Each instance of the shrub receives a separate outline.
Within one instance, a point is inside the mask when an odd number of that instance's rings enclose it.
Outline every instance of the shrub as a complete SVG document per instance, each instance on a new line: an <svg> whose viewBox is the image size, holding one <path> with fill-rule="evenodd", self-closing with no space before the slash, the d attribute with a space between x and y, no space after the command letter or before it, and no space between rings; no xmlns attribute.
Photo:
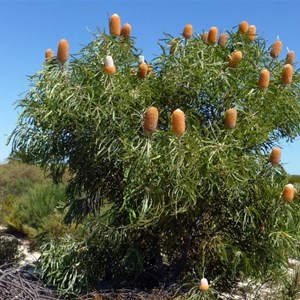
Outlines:
<svg viewBox="0 0 300 300"><path fill-rule="evenodd" d="M285 202L281 194L288 181L287 175L281 163L271 164L270 153L281 139L292 141L300 135L300 77L297 68L292 69L292 81L281 82L285 61L272 58L265 39L259 36L255 26L250 25L246 33L229 31L226 47L204 42L200 35L194 34L191 25L185 27L183 34L177 37L166 34L160 45L163 51L152 63L155 76L147 76L141 80L134 70L138 68L140 51L135 48L133 39L100 33L64 66L54 61L31 78L33 88L18 102L22 111L16 128L12 135L13 151L22 150L30 161L46 167L67 164L73 177L67 185L68 211L65 217L67 222L89 220L82 239L65 241L52 248L54 265L44 260L45 274L53 284L59 283L51 274L52 267L60 277L59 284L70 292L76 272L87 280L80 289L92 290L105 282L149 288L181 282L189 284L206 278L217 294L232 288L238 281L246 279L277 282L282 279L288 258L300 251L299 201ZM159 113L156 129L149 137L144 131L145 111L150 107L156 107ZM259 72L266 66L272 77L267 89L258 88ZM113 57L118 70L115 74L105 72L103 65L112 62ZM66 253L69 243L72 255Z"/></svg>
<svg viewBox="0 0 300 300"><path fill-rule="evenodd" d="M22 255L19 250L20 243L18 239L13 236L5 234L4 235L1 231L0 234L0 266L5 264L14 263L18 262L21 258L22 260Z"/></svg>
<svg viewBox="0 0 300 300"><path fill-rule="evenodd" d="M13 208L11 212L8 216L6 220L9 225L10 226L19 231L24 233L32 238L39 232L41 228L43 223L49 218L51 218L51 214L53 214L56 207L64 205L65 201L65 189L63 185L54 185L50 183L42 183L36 185L32 187L18 199L15 203Z"/></svg>

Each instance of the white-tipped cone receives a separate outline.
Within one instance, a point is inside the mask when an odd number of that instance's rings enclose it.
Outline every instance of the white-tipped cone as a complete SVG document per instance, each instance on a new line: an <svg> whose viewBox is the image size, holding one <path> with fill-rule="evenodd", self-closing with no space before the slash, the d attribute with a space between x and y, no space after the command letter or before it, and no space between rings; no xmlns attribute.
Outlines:
<svg viewBox="0 0 300 300"><path fill-rule="evenodd" d="M209 288L208 280L206 278L202 278L200 282L200 286L199 287L201 291L207 291Z"/></svg>
<svg viewBox="0 0 300 300"><path fill-rule="evenodd" d="M141 55L138 57L138 60L139 64L144 63L145 63L145 57Z"/></svg>
<svg viewBox="0 0 300 300"><path fill-rule="evenodd" d="M114 62L112 56L106 56L105 58L104 65L105 63L105 67L113 67L114 66Z"/></svg>

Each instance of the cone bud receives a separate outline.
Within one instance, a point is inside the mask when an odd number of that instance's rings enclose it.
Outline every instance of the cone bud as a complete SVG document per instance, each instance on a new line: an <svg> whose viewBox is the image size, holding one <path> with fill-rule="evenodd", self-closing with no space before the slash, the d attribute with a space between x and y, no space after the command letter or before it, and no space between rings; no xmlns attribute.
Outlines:
<svg viewBox="0 0 300 300"><path fill-rule="evenodd" d="M283 190L282 196L283 200L287 202L291 202L294 198L294 197L295 190L293 184L289 184L285 185L285 186Z"/></svg>
<svg viewBox="0 0 300 300"><path fill-rule="evenodd" d="M227 110L226 109L225 116L225 128L230 129L232 129L236 127L237 117L237 110L235 108L231 108Z"/></svg>
<svg viewBox="0 0 300 300"><path fill-rule="evenodd" d="M190 39L192 37L193 33L193 26L190 24L186 24L183 30L183 33L182 34L185 39Z"/></svg>
<svg viewBox="0 0 300 300"><path fill-rule="evenodd" d="M132 29L130 24L129 23L126 23L122 26L121 30L120 35L126 38L129 38L131 34L131 29Z"/></svg>
<svg viewBox="0 0 300 300"><path fill-rule="evenodd" d="M208 43L213 44L215 44L217 42L218 38L218 28L216 27L211 27L208 34Z"/></svg>
<svg viewBox="0 0 300 300"><path fill-rule="evenodd" d="M234 68L235 68L242 59L243 57L243 53L240 51L234 51L234 53L233 51L229 57L229 67Z"/></svg>
<svg viewBox="0 0 300 300"><path fill-rule="evenodd" d="M185 124L185 115L183 111L179 109L175 109L177 110L173 111L171 118L172 131L174 135L179 136L183 135L185 132L186 127Z"/></svg>
<svg viewBox="0 0 300 300"><path fill-rule="evenodd" d="M259 80L258 83L258 87L261 89L267 89L269 86L270 77L270 73L267 69L263 69L260 74Z"/></svg>
<svg viewBox="0 0 300 300"><path fill-rule="evenodd" d="M115 14L113 14L110 18L109 23L110 35L115 36L120 36L121 32L121 21L119 15Z"/></svg>
<svg viewBox="0 0 300 300"><path fill-rule="evenodd" d="M69 57L69 44L67 40L65 39L61 39L59 42L58 46L57 57L58 60L63 63L67 62L67 61Z"/></svg>
<svg viewBox="0 0 300 300"><path fill-rule="evenodd" d="M294 51L290 51L287 53L286 60L286 64L291 64L292 66L295 62L295 55Z"/></svg>
<svg viewBox="0 0 300 300"><path fill-rule="evenodd" d="M280 40L276 40L273 45L271 50L270 54L272 58L278 58L280 56L282 49L282 42Z"/></svg>
<svg viewBox="0 0 300 300"><path fill-rule="evenodd" d="M247 34L249 26L247 21L242 21L239 25L239 30L238 30L240 33Z"/></svg>
<svg viewBox="0 0 300 300"><path fill-rule="evenodd" d="M52 49L47 49L45 52L45 59L48 60L52 60L50 59L54 58L54 53Z"/></svg>
<svg viewBox="0 0 300 300"><path fill-rule="evenodd" d="M106 56L104 62L104 72L109 75L115 74L116 72L116 68L114 64L114 62L112 56Z"/></svg>
<svg viewBox="0 0 300 300"><path fill-rule="evenodd" d="M158 109L155 107L149 107L146 112L144 122L144 130L145 132L148 136L152 134L156 130L158 122L158 114L159 116Z"/></svg>
<svg viewBox="0 0 300 300"><path fill-rule="evenodd" d="M247 36L249 41L253 42L255 40L256 34L256 26L254 25L250 25L247 32Z"/></svg>
<svg viewBox="0 0 300 300"><path fill-rule="evenodd" d="M293 66L291 64L288 64L284 65L281 78L281 82L286 85L289 84L291 84L293 80Z"/></svg>
<svg viewBox="0 0 300 300"><path fill-rule="evenodd" d="M273 165L278 165L280 163L281 159L281 148L277 147L274 147L272 150L270 157L270 161L272 164Z"/></svg>
<svg viewBox="0 0 300 300"><path fill-rule="evenodd" d="M224 33L220 34L220 35L218 43L221 47L226 47L227 43L227 34L225 33Z"/></svg>
<svg viewBox="0 0 300 300"><path fill-rule="evenodd" d="M206 278L202 278L200 282L199 289L204 292L208 290L209 288L208 280Z"/></svg>

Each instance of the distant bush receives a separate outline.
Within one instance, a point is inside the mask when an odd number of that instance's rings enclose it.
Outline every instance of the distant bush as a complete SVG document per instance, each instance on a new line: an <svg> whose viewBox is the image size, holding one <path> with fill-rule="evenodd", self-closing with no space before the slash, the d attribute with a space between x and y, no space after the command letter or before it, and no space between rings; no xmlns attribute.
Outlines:
<svg viewBox="0 0 300 300"><path fill-rule="evenodd" d="M32 238L38 234L44 224L50 223L52 218L50 215L54 214L56 208L65 204L65 189L63 185L56 185L45 182L33 186L16 201L15 202L11 212L6 219L8 225L17 230L24 233ZM55 226L59 226L57 221ZM63 226L63 223L59 225Z"/></svg>
<svg viewBox="0 0 300 300"><path fill-rule="evenodd" d="M299 183L300 185L300 175L289 175L288 179L290 183L294 184Z"/></svg>
<svg viewBox="0 0 300 300"><path fill-rule="evenodd" d="M44 172L37 166L30 165L22 163L18 161L13 160L5 164L0 165L0 201L4 199L11 194L17 196L21 195L29 187L34 183L41 182L45 180Z"/></svg>

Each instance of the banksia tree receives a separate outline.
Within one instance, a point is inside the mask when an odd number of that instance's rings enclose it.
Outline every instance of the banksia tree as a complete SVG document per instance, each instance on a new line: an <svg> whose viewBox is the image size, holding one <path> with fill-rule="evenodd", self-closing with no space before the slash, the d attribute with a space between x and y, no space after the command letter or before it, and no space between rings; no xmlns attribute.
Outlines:
<svg viewBox="0 0 300 300"><path fill-rule="evenodd" d="M64 63L68 61L69 57L69 44L67 40L66 39L62 39L59 41L57 53L57 58L60 62Z"/></svg>
<svg viewBox="0 0 300 300"><path fill-rule="evenodd" d="M270 44L261 36L253 42L256 34L252 29L237 32L236 27L227 33L227 45L213 47L203 42L201 34L193 34L191 25L176 37L168 34L159 42L163 52L151 62L156 76L140 75L138 68L146 64L141 50L136 49L134 39L100 33L62 68L59 60L53 60L34 76L30 76L32 88L19 102L20 117L11 138L14 153L21 153L26 160L52 170L67 167L72 176L67 185L66 222L84 223L82 234L71 241L72 236L53 242L54 249L68 249L73 256L66 258L59 257L54 265L51 260L59 251L53 250L51 257L45 255L40 259L45 271L43 276L51 284L59 282L51 276L57 264L61 275L59 283L69 292L77 285L67 278L82 278L80 289L85 293L108 284L120 288L128 284L149 289L179 283L191 287L192 299L215 297L233 288L237 282L250 279L258 283L271 282L286 286L283 282L288 276L285 267L289 257L299 255L300 209L298 201L291 201L291 189L284 191L289 177L280 161L279 140L293 141L300 136L300 76L296 66L270 58ZM208 283L205 279L199 291L199 282L205 276L212 283L207 293ZM265 68L273 75L270 85L268 73ZM68 275L75 270L79 273L73 277ZM175 40L174 52L169 49Z"/></svg>

